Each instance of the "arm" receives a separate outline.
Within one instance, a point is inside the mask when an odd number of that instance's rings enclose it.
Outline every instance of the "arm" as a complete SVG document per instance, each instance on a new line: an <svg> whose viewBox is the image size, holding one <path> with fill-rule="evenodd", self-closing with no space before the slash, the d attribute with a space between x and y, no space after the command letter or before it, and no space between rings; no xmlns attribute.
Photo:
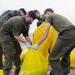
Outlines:
<svg viewBox="0 0 75 75"><path fill-rule="evenodd" d="M26 42L21 36L14 36L17 40L23 43L25 43L26 47L29 48L30 48L30 43Z"/></svg>
<svg viewBox="0 0 75 75"><path fill-rule="evenodd" d="M59 36L59 32L57 32L56 36L56 40L57 40Z"/></svg>
<svg viewBox="0 0 75 75"><path fill-rule="evenodd" d="M15 38L19 41L23 43L27 43L26 42L21 36L14 36L14 38Z"/></svg>
<svg viewBox="0 0 75 75"><path fill-rule="evenodd" d="M49 31L50 27L50 23L46 23L45 29L43 34L37 44L39 45L47 38Z"/></svg>
<svg viewBox="0 0 75 75"><path fill-rule="evenodd" d="M29 36L26 36L25 38L27 42L30 42L28 43L32 44L32 42Z"/></svg>
<svg viewBox="0 0 75 75"><path fill-rule="evenodd" d="M59 37L59 32L56 33L56 37L55 44L58 39Z"/></svg>

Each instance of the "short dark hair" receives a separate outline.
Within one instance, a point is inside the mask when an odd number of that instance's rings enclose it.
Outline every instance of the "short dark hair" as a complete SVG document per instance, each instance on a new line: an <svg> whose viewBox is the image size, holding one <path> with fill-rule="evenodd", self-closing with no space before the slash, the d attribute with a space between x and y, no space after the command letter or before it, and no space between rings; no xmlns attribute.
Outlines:
<svg viewBox="0 0 75 75"><path fill-rule="evenodd" d="M35 13L40 12L38 10L34 10Z"/></svg>
<svg viewBox="0 0 75 75"><path fill-rule="evenodd" d="M28 15L34 19L36 18L36 15L34 11L32 10L28 12Z"/></svg>
<svg viewBox="0 0 75 75"><path fill-rule="evenodd" d="M44 12L45 15L46 13L47 12L53 12L54 13L53 9L49 8L47 8Z"/></svg>
<svg viewBox="0 0 75 75"><path fill-rule="evenodd" d="M24 13L25 16L27 13L27 11L23 8L18 9Z"/></svg>

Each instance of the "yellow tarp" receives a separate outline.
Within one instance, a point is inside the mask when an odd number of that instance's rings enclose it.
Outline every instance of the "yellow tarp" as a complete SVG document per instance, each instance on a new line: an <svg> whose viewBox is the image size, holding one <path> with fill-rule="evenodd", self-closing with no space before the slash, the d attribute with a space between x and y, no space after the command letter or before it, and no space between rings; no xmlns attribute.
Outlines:
<svg viewBox="0 0 75 75"><path fill-rule="evenodd" d="M42 54L46 57L48 54L48 52L49 46L51 50L54 45L56 38L56 31L51 25L47 39L40 45L38 50L41 51ZM44 22L34 31L33 36L32 45L36 44L40 38L44 31L45 26L45 22Z"/></svg>
<svg viewBox="0 0 75 75"><path fill-rule="evenodd" d="M28 51L25 56L25 58L21 67L21 69L19 75L46 75L47 70L48 66L48 60L43 56L41 52L31 49L28 49Z"/></svg>
<svg viewBox="0 0 75 75"><path fill-rule="evenodd" d="M3 75L3 70L0 70L0 75Z"/></svg>
<svg viewBox="0 0 75 75"><path fill-rule="evenodd" d="M71 68L75 68L75 48L74 48L71 53L70 56L70 64L71 62L70 66Z"/></svg>
<svg viewBox="0 0 75 75"><path fill-rule="evenodd" d="M24 59L21 69L19 75L46 75L46 74L48 67L48 51L49 47L52 48L55 40L56 39L53 35L53 37L50 35L56 34L56 32L53 27L51 27L47 38L39 47L39 49L37 51L32 49L28 49L27 53L25 50L24 53L26 53L25 56L22 51L21 57L22 57L22 53L24 55L23 58L20 59L23 60ZM43 32L44 32L45 24L45 22L41 24L34 32L33 37L32 44L33 46L36 42L37 44L37 42L40 38L41 37Z"/></svg>

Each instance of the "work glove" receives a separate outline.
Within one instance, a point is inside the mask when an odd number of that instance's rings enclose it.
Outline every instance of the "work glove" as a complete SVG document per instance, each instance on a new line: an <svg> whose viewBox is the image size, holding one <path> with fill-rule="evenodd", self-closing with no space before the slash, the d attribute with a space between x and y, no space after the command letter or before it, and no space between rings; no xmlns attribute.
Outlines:
<svg viewBox="0 0 75 75"><path fill-rule="evenodd" d="M36 50L38 49L39 45L38 44L34 44L33 48Z"/></svg>
<svg viewBox="0 0 75 75"><path fill-rule="evenodd" d="M31 46L29 42L26 42L25 44L27 48L30 48Z"/></svg>

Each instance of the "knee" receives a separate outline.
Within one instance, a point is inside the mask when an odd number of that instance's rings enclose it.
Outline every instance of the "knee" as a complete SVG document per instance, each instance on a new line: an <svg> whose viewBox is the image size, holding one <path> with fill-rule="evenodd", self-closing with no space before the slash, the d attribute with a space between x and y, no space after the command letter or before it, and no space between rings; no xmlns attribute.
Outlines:
<svg viewBox="0 0 75 75"><path fill-rule="evenodd" d="M51 62L60 60L60 58L52 56L49 56L48 60L51 64Z"/></svg>
<svg viewBox="0 0 75 75"><path fill-rule="evenodd" d="M15 55L15 53L11 53L7 54L6 53L4 54L5 58L13 58Z"/></svg>

